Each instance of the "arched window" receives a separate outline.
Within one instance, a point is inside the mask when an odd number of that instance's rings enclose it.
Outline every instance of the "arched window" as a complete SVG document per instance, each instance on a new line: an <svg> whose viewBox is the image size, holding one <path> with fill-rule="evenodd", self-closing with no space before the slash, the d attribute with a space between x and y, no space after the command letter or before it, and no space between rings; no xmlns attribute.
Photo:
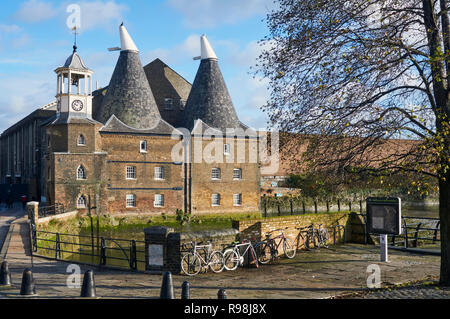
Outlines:
<svg viewBox="0 0 450 319"><path fill-rule="evenodd" d="M79 146L83 146L87 145L85 143L85 137L83 135L79 135L78 139L77 140L77 145Z"/></svg>
<svg viewBox="0 0 450 319"><path fill-rule="evenodd" d="M86 179L86 175L85 168L81 165L80 165L77 170L77 179L82 180Z"/></svg>
<svg viewBox="0 0 450 319"><path fill-rule="evenodd" d="M87 207L87 203L86 198L84 195L82 195L78 198L77 203L77 208L85 208Z"/></svg>
<svg viewBox="0 0 450 319"><path fill-rule="evenodd" d="M147 153L147 141L144 140L140 142L140 152L143 153Z"/></svg>

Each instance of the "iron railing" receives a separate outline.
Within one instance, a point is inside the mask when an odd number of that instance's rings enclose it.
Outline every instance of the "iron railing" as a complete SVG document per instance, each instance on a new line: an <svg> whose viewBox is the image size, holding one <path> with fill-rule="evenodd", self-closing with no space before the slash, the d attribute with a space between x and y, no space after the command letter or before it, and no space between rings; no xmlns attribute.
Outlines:
<svg viewBox="0 0 450 319"><path fill-rule="evenodd" d="M260 210L262 213L263 217L294 215L298 215L310 213L329 212L338 212L346 210L350 211L352 210L357 210L362 214L365 209L363 200L356 200L338 199L334 201L328 200L299 199L293 198L280 198L276 200L262 196L260 204Z"/></svg>
<svg viewBox="0 0 450 319"><path fill-rule="evenodd" d="M37 230L35 225L31 222L31 229L33 253L34 256L49 258L57 260L67 261L117 268L135 270L145 270L145 242L143 241L102 237L95 237L84 235L66 234Z"/></svg>
<svg viewBox="0 0 450 319"><path fill-rule="evenodd" d="M65 212L64 204L60 203L55 203L54 205L48 206L39 207L38 211L38 215L40 218L53 215L61 214Z"/></svg>
<svg viewBox="0 0 450 319"><path fill-rule="evenodd" d="M389 235L389 244L392 246L402 246L405 248L415 248L421 245L434 245L440 242L440 221L438 218L426 217L402 216L402 231L401 235ZM366 214L357 213L356 215L363 217L360 224L351 223L352 233L358 235L363 235L367 244L369 235L366 229ZM353 231L354 226L360 226L363 228L363 232L357 232Z"/></svg>

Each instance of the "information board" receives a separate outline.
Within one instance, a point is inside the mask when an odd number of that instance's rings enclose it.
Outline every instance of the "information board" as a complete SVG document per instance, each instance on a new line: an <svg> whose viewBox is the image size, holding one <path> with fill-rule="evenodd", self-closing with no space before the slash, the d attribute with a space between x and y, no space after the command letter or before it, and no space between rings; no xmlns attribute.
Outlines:
<svg viewBox="0 0 450 319"><path fill-rule="evenodd" d="M400 235L402 231L401 224L401 199L397 197L371 197L366 199L367 217L367 221L366 225L368 233L377 234Z"/></svg>

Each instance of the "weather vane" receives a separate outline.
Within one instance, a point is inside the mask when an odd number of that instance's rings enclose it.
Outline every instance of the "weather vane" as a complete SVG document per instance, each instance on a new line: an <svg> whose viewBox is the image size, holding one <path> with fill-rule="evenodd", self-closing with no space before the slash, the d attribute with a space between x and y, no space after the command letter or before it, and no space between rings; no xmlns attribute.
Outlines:
<svg viewBox="0 0 450 319"><path fill-rule="evenodd" d="M74 26L72 29L74 36L75 40L74 41L74 45L73 47L74 51L72 52L76 52L77 48L77 34L80 34L77 31L77 26Z"/></svg>

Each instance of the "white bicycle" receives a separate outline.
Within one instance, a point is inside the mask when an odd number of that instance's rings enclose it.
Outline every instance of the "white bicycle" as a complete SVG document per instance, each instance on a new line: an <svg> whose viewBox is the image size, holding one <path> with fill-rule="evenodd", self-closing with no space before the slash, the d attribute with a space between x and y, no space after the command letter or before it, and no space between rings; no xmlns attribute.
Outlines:
<svg viewBox="0 0 450 319"><path fill-rule="evenodd" d="M202 269L206 269L210 268L214 273L220 273L224 268L224 257L221 251L213 251L211 241L208 241L206 245L199 245L195 243L191 242L192 247L191 250L184 255L181 261L181 267L183 271L186 275L193 276L198 274Z"/></svg>

